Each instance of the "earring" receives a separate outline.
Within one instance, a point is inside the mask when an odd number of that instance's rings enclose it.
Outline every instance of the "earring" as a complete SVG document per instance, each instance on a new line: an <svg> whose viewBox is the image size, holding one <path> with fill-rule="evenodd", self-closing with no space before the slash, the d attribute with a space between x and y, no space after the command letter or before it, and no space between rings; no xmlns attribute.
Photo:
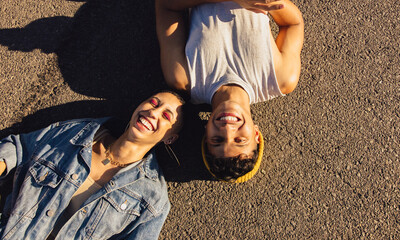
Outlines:
<svg viewBox="0 0 400 240"><path fill-rule="evenodd" d="M129 128L130 124L130 122L127 123L129 124L127 124L125 129L124 132Z"/></svg>
<svg viewBox="0 0 400 240"><path fill-rule="evenodd" d="M169 144L170 142L169 140L168 143L164 143L164 146L170 157L175 160L178 164L179 167L180 165L180 163L176 155Z"/></svg>

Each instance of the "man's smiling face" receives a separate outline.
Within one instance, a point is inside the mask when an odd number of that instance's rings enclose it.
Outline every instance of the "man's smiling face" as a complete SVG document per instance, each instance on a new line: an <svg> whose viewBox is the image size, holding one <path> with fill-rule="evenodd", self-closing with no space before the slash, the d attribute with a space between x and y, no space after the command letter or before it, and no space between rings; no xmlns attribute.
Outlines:
<svg viewBox="0 0 400 240"><path fill-rule="evenodd" d="M254 123L251 117L251 113L247 111L234 101L225 101L217 106L213 111L206 126L206 142L209 153L216 157L231 157L243 154L251 156L259 143L258 137L259 137L258 127Z"/></svg>

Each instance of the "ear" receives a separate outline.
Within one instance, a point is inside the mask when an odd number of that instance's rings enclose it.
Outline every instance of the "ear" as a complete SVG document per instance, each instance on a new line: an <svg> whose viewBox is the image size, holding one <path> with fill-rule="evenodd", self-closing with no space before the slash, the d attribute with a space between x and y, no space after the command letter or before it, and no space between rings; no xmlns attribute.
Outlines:
<svg viewBox="0 0 400 240"><path fill-rule="evenodd" d="M254 125L255 134L255 138L257 139L255 139L258 145L260 142L260 132L258 126L259 125Z"/></svg>
<svg viewBox="0 0 400 240"><path fill-rule="evenodd" d="M167 138L168 139L163 140L164 144L171 144L175 142L179 137L179 135L177 134L172 134L172 135Z"/></svg>

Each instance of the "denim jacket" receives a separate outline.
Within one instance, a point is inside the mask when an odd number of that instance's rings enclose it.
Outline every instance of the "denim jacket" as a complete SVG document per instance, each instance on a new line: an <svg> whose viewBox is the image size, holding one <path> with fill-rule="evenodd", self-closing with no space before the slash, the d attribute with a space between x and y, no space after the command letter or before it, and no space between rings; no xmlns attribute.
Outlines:
<svg viewBox="0 0 400 240"><path fill-rule="evenodd" d="M107 119L102 119L82 119L56 123L44 129L27 134L11 135L0 141L0 158L6 162L8 175L15 167L13 187L12 192L7 198L0 225L0 239L46 239L51 232L57 220L68 205L73 195L90 173L92 144L94 134ZM139 165L126 167L122 169L106 184L97 192L88 198L77 212L67 221L58 234L56 239L157 239L170 208L165 180L158 166L154 153L149 153ZM5 173L0 180L4 178Z"/></svg>

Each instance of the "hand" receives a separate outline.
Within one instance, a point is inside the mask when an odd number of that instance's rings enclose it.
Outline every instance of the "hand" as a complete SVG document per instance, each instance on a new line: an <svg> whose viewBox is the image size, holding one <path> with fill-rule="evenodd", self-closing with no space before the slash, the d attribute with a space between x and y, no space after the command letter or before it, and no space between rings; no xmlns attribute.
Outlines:
<svg viewBox="0 0 400 240"><path fill-rule="evenodd" d="M0 177L6 169L6 165L4 161L0 161Z"/></svg>
<svg viewBox="0 0 400 240"><path fill-rule="evenodd" d="M282 9L284 6L283 2L279 0L234 0L235 2L244 8L248 10L252 11L256 13L260 13L267 14L269 10L270 11Z"/></svg>

